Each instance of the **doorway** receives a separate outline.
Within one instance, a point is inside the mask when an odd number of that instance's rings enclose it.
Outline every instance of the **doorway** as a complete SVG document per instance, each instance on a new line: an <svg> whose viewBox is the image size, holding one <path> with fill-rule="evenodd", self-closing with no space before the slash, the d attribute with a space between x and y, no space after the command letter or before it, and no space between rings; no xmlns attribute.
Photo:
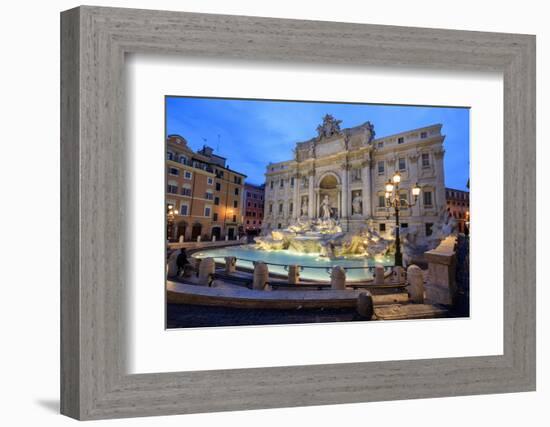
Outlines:
<svg viewBox="0 0 550 427"><path fill-rule="evenodd" d="M202 225L197 223L198 224L194 224L192 228L192 233L191 238L192 240L196 240L201 234L202 230Z"/></svg>

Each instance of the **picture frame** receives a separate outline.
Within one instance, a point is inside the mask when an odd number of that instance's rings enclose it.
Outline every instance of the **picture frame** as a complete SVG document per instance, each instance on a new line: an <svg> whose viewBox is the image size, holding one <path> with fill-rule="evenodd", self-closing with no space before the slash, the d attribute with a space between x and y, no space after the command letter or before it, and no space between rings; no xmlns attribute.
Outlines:
<svg viewBox="0 0 550 427"><path fill-rule="evenodd" d="M61 13L61 413L81 420L238 410L527 391L536 388L535 273L536 252L535 221L535 36L527 35L402 27L82 6ZM126 188L124 59L127 53L169 54L195 57L274 60L312 64L365 65L502 72L504 84L504 206L503 244L504 256L503 355L489 356L201 371L143 374L127 374L125 307L127 238L122 207Z"/></svg>

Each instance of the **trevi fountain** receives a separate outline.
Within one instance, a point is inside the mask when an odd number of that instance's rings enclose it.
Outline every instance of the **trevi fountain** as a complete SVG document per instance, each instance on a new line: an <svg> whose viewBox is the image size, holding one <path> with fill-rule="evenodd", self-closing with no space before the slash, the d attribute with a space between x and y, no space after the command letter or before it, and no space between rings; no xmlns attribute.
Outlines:
<svg viewBox="0 0 550 427"><path fill-rule="evenodd" d="M344 232L338 220L334 215L327 197L321 203L320 217L313 219L309 219L303 216L286 228L268 231L265 235L255 237L255 243L201 251L192 255L197 258L212 257L221 263L226 256L237 257L237 266L252 269L254 262L261 261L267 263L270 273L286 275L288 265L301 265L301 277L310 280L329 280L330 268L338 265L347 270L347 278L351 281L359 281L372 278L372 271L368 268L378 264L388 267L394 264L393 254L395 250L395 238L391 231L382 235L376 231L368 219L359 232ZM399 231L404 263L408 264L422 260L425 252L435 248L446 237L456 233L457 226L456 221L444 208L440 213L438 223L434 224L432 236L423 236L415 226Z"/></svg>

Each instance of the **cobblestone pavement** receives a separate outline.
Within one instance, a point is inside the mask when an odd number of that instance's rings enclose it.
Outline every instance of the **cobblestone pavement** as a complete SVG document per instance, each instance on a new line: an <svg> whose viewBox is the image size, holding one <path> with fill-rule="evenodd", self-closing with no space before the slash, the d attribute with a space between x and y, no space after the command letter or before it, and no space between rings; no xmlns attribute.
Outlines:
<svg viewBox="0 0 550 427"><path fill-rule="evenodd" d="M243 309L176 304L167 304L167 328L179 328L225 326L259 325L280 324L325 323L331 322L356 321L361 320L354 309L308 309L286 310L263 310Z"/></svg>

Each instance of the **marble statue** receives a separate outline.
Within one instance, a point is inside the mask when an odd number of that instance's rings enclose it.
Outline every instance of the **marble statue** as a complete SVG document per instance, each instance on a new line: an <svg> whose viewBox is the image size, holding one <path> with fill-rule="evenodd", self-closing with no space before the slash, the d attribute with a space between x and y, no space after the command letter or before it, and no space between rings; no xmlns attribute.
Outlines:
<svg viewBox="0 0 550 427"><path fill-rule="evenodd" d="M353 197L352 204L352 213L353 215L358 214L358 215L362 214L362 199L360 195L358 194L357 194Z"/></svg>
<svg viewBox="0 0 550 427"><path fill-rule="evenodd" d="M327 195L325 195L323 200L321 204L321 213L322 211L321 218L326 221L330 219L331 215L331 209L330 202Z"/></svg>
<svg viewBox="0 0 550 427"><path fill-rule="evenodd" d="M302 200L301 211L301 216L307 216L308 214L308 203L306 199L305 198Z"/></svg>
<svg viewBox="0 0 550 427"><path fill-rule="evenodd" d="M331 114L326 114L323 118L323 123L317 127L318 136L318 140L324 138L328 138L336 134L341 133L340 124L343 120L336 120Z"/></svg>

